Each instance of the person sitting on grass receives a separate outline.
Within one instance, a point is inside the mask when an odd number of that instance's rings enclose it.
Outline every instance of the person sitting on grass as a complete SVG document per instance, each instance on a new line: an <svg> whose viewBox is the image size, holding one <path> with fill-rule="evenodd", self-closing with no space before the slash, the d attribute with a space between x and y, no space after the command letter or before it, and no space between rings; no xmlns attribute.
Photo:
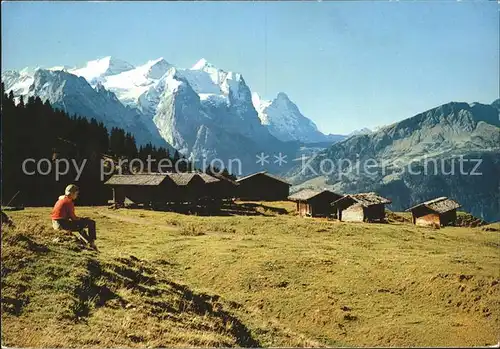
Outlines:
<svg viewBox="0 0 500 349"><path fill-rule="evenodd" d="M69 184L65 190L65 195L60 196L53 209L51 215L53 228L56 230L78 231L89 243L93 249L97 249L95 245L96 235L96 225L94 220L86 217L77 217L74 208L74 202L77 198L79 193L79 188L73 184ZM84 228L88 229L88 234L85 234Z"/></svg>

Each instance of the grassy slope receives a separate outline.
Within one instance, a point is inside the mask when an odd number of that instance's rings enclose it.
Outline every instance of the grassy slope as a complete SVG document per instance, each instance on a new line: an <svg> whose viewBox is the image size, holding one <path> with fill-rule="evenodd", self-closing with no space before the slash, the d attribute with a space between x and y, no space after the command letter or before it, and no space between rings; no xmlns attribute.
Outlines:
<svg viewBox="0 0 500 349"><path fill-rule="evenodd" d="M385 224L351 224L295 217L291 203L256 204L248 203L244 207L257 215L205 217L139 210L109 210L105 208L79 208L77 212L97 219L100 253L76 249L72 240L55 242L47 220L47 207L10 213L15 222L30 222L30 226L3 235L4 251L2 273L8 268L2 296L12 298L9 312L4 310L2 336L6 345L29 346L83 345L98 346L199 346L258 345L266 346L365 345L441 346L494 344L498 341L500 281L499 236L497 231L486 231L481 228L448 228L435 231L403 223ZM21 231L39 245L18 241ZM29 301L16 312L16 303L24 299ZM16 253L27 256L25 262L16 258Z"/></svg>

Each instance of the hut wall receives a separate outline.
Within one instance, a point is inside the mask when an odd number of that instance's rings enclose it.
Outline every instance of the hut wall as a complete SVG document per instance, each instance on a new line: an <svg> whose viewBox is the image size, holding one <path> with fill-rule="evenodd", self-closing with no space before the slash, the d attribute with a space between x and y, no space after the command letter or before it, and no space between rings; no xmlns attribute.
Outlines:
<svg viewBox="0 0 500 349"><path fill-rule="evenodd" d="M226 197L226 191L227 193L226 184L222 182L224 181L218 181L220 182L209 183L205 184L204 192L204 196L207 198L213 199L215 200L222 199Z"/></svg>
<svg viewBox="0 0 500 349"><path fill-rule="evenodd" d="M439 227L440 225L440 215L436 213L429 213L427 214L422 216L416 217L414 215L414 220L416 225L429 227L430 226L435 227Z"/></svg>
<svg viewBox="0 0 500 349"><path fill-rule="evenodd" d="M127 185L122 185L118 187L118 190L122 192L124 196L125 196L129 199L135 203L141 204L142 203L146 203L150 201L150 196L151 194L147 187L143 186Z"/></svg>
<svg viewBox="0 0 500 349"><path fill-rule="evenodd" d="M342 216L341 216L343 221L352 222L363 222L364 218L364 210L362 206L358 204L357 204L350 206L342 211Z"/></svg>
<svg viewBox="0 0 500 349"><path fill-rule="evenodd" d="M112 188L113 190L113 202L116 204L123 205L125 201L125 192L123 187L119 186L116 186Z"/></svg>
<svg viewBox="0 0 500 349"><path fill-rule="evenodd" d="M309 204L307 202L303 201L299 201L298 203L297 201L297 209L299 216L303 216L302 217L311 215L311 208Z"/></svg>
<svg viewBox="0 0 500 349"><path fill-rule="evenodd" d="M313 197L308 200L302 200L298 201L297 206L297 210L300 216L324 217L328 217L333 214L337 217L337 207L332 207L331 204L334 200L335 201L341 197L340 195L327 191L325 191Z"/></svg>
<svg viewBox="0 0 500 349"><path fill-rule="evenodd" d="M456 221L457 216L456 211L456 209L449 211L444 213L440 215L440 225L443 226L454 225Z"/></svg>
<svg viewBox="0 0 500 349"><path fill-rule="evenodd" d="M237 196L237 190L238 186L231 183L231 182L222 179L218 182L207 184L210 189L210 193L211 197L218 199L231 199Z"/></svg>
<svg viewBox="0 0 500 349"><path fill-rule="evenodd" d="M182 196L182 201L187 202L196 202L200 198L206 197L210 195L210 191L208 189L208 185L200 177L196 176L186 185L180 187L182 193L181 198Z"/></svg>
<svg viewBox="0 0 500 349"><path fill-rule="evenodd" d="M334 217L339 220L342 221L342 209L340 207L336 206L334 208Z"/></svg>
<svg viewBox="0 0 500 349"><path fill-rule="evenodd" d="M343 219L343 212L349 207L356 203L351 199L347 200L343 200L340 202L331 207L333 215L339 220L342 221Z"/></svg>
<svg viewBox="0 0 500 349"><path fill-rule="evenodd" d="M182 194L177 186L173 183L169 181L165 181L158 186L130 185L119 185L113 186L113 198L115 203L124 203L125 197L138 204L160 203L173 202L178 201L181 194Z"/></svg>
<svg viewBox="0 0 500 349"><path fill-rule="evenodd" d="M319 217L326 217L330 215L333 211L333 210L330 204L335 199L329 199L328 197L324 196L318 196L318 197L311 199L309 203L311 207L313 212L311 212L312 216Z"/></svg>
<svg viewBox="0 0 500 349"><path fill-rule="evenodd" d="M263 174L251 177L239 182L238 192L241 199L248 200L276 201L287 200L289 193L289 185L280 181L273 179Z"/></svg>
<svg viewBox="0 0 500 349"><path fill-rule="evenodd" d="M147 204L151 202L155 202L162 201L162 186L122 186L125 196L135 203L142 204Z"/></svg>
<svg viewBox="0 0 500 349"><path fill-rule="evenodd" d="M377 205L372 205L368 207L364 208L364 214L365 220L370 221L381 221L385 219L385 205L383 204L375 204Z"/></svg>

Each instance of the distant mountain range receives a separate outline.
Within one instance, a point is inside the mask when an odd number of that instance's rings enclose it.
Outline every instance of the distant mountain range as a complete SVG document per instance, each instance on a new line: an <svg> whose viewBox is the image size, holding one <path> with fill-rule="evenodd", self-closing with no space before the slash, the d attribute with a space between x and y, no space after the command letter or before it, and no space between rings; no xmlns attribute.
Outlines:
<svg viewBox="0 0 500 349"><path fill-rule="evenodd" d="M448 196L459 201L467 211L489 221L500 219L500 178L500 122L499 118L500 100L496 100L490 105L475 103L471 104L454 102L446 104L367 134L355 135L333 145L328 148L313 155L304 165L297 166L287 174L296 186L295 189L309 187L325 187L341 193L375 191L392 199L392 209L399 210L407 208L416 203L439 196ZM467 159L460 164L460 158ZM352 161L350 166L345 159ZM427 165L427 176L424 170Z"/></svg>
<svg viewBox="0 0 500 349"><path fill-rule="evenodd" d="M256 154L263 152L270 154L281 152L291 158L297 156L301 144L322 142L331 143L346 138L341 135L325 135L319 131L314 123L303 115L285 93L279 93L275 100L267 102L254 97L241 74L222 70L202 59L189 69L179 69L162 58L156 59L136 67L112 56L88 62L81 68L62 66L46 69L7 71L1 74L7 91L12 90L16 97L38 96L63 110L103 121L107 127L120 126L136 135L139 143L151 142L157 145L169 144L185 155L198 160L219 158L223 160L238 158L243 162L244 173L263 169L256 164ZM270 161L266 169L273 171L281 170Z"/></svg>

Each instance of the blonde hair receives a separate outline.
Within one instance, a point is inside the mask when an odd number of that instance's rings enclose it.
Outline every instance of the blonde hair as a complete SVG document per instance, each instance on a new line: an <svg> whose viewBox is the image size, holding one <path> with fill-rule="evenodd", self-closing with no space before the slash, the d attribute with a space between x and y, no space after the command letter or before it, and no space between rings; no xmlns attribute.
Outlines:
<svg viewBox="0 0 500 349"><path fill-rule="evenodd" d="M71 195L71 194L79 191L79 189L76 185L72 184L68 185L65 189L65 195Z"/></svg>

